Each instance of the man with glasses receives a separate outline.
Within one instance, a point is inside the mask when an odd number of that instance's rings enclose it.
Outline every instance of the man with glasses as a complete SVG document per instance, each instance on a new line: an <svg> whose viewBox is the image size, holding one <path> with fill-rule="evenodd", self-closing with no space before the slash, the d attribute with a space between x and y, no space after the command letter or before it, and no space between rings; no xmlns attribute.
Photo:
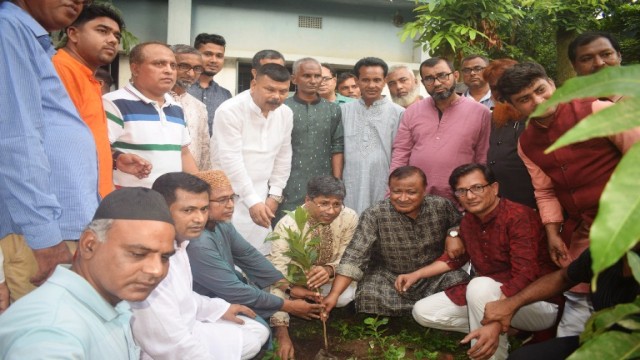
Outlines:
<svg viewBox="0 0 640 360"><path fill-rule="evenodd" d="M320 305L306 302L306 298L315 299L315 293L300 286L291 286L279 271L258 251L240 235L230 221L233 215L235 204L239 197L234 192L228 179L221 170L209 170L196 175L210 185L209 220L201 236L191 241L187 249L193 276L193 289L201 295L221 298L229 302L247 306L263 319L268 319L279 310L304 318L319 318ZM282 359L289 359L293 357L293 348L286 326L275 326L274 330L279 346L279 354ZM264 290L272 285L291 295L290 299L283 299ZM236 271L238 266L244 274Z"/></svg>
<svg viewBox="0 0 640 360"><path fill-rule="evenodd" d="M322 71L322 81L318 89L318 93L321 97L330 102L340 104L350 102L355 100L349 97L344 96L340 93L336 93L337 79L337 75L333 67L325 63L321 63Z"/></svg>
<svg viewBox="0 0 640 360"><path fill-rule="evenodd" d="M433 262L411 273L399 275L395 283L396 290L401 293L408 291L420 279L430 278L460 267L470 260L475 271L475 276L470 282L457 285L418 301L413 308L413 318L423 326L466 333L481 328L482 332L464 338L463 343L471 342L472 346L467 355L474 359L486 359L493 355L496 360L507 358L508 343L506 334L501 334L501 326L497 322L482 328L481 322L486 303L515 295L538 278L557 269L552 263L547 250L543 227L537 213L529 207L497 197L499 185L490 169L481 164L465 164L454 169L449 180L452 191L466 211L460 223L459 234L465 245L466 253L457 259L452 259L445 253ZM555 323L557 315L557 298L555 302L540 301L521 308L514 317L511 325L518 329L532 331L547 329Z"/></svg>
<svg viewBox="0 0 640 360"><path fill-rule="evenodd" d="M212 136L214 116L216 110L221 103L231 98L232 96L231 92L214 81L214 77L223 69L226 46L226 41L222 35L202 33L196 36L194 43L194 47L202 54L204 70L199 74L199 81L189 88L188 92L206 105L208 116L208 122L209 136Z"/></svg>
<svg viewBox="0 0 640 360"><path fill-rule="evenodd" d="M204 103L197 99L187 91L196 81L199 75L204 71L202 55L197 49L188 45L180 44L171 47L176 57L177 67L177 78L176 83L171 92L172 97L182 106L186 123L192 140L189 149L193 156L199 170L207 170L211 168L210 155L210 142L207 109Z"/></svg>
<svg viewBox="0 0 640 360"><path fill-rule="evenodd" d="M393 144L391 171L401 166L412 165L422 169L430 180L427 189L428 193L441 196L456 201L448 187L448 178L454 168L462 164L473 162L485 163L488 149L491 124L491 114L488 108L468 98L460 96L454 92L459 73L453 70L452 64L444 58L435 57L424 61L420 67L421 78L426 90L431 96L408 108L403 117Z"/></svg>
<svg viewBox="0 0 640 360"><path fill-rule="evenodd" d="M320 289L322 295L326 296L329 292L340 260L355 231L358 221L358 216L354 210L344 207L345 188L342 181L330 175L324 175L311 178L307 185L306 196L302 205L308 212L309 217L303 229L298 229L295 219L291 216L283 217L274 229L274 233L280 236L277 240L273 241L269 259L279 271L286 275L291 260L286 254L290 249L289 243L281 238L287 236L287 229L296 229L306 232L311 226L315 226L312 232L312 237L317 236L320 241L318 247L318 257L313 267L307 275L307 287L311 290ZM354 299L357 282L352 282L349 286L338 298L336 307L344 307ZM279 311L271 317L272 325L289 325L289 315ZM287 298L286 294L276 287L271 292L281 297Z"/></svg>
<svg viewBox="0 0 640 360"><path fill-rule="evenodd" d="M284 104L290 107L293 112L293 127L291 135L292 157L291 172L285 188L283 192L284 200L280 206L272 223L274 226L285 215L285 211L291 211L304 202L307 183L312 177L322 175L332 175L341 179L344 159L343 153L344 147L342 117L339 105L327 101L318 94L319 87L323 81L321 66L319 62L312 58L303 58L294 62L293 67L292 82L296 87L296 91L293 96L285 100Z"/></svg>
<svg viewBox="0 0 640 360"><path fill-rule="evenodd" d="M463 94L464 97L472 98L490 109L493 109L494 105L489 84L483 79L483 71L489 64L489 59L483 56L477 55L472 55L464 58L461 63L461 71L463 75L463 83L467 86L467 90Z"/></svg>

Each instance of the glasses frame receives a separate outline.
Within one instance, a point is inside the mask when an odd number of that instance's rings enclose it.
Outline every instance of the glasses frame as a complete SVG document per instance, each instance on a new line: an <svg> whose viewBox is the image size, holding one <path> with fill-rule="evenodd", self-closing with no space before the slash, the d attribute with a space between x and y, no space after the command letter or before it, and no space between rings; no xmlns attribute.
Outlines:
<svg viewBox="0 0 640 360"><path fill-rule="evenodd" d="M444 81L448 81L450 77L454 72L452 70L452 72L444 74L440 74L434 77L430 76L422 78L421 81L427 86L433 85L437 79L440 83L443 83Z"/></svg>
<svg viewBox="0 0 640 360"><path fill-rule="evenodd" d="M490 183L483 185L476 184L469 188L459 188L454 191L454 195L458 198L466 197L469 191L475 195L479 195L483 193L484 193L485 188L490 186L494 184L495 182L494 183Z"/></svg>
<svg viewBox="0 0 640 360"><path fill-rule="evenodd" d="M343 210L345 207L344 203L337 207L332 204L319 204L314 201L316 200L311 200L312 203L322 211L326 211L330 209L332 209L339 212Z"/></svg>
<svg viewBox="0 0 640 360"><path fill-rule="evenodd" d="M483 72L486 67L480 66L474 66L476 67L468 68L463 68L461 71L463 74L468 75L472 73L472 72L477 74Z"/></svg>
<svg viewBox="0 0 640 360"><path fill-rule="evenodd" d="M204 67L199 65L193 66L190 65L186 63L179 63L176 65L176 69L186 72L193 70L194 74L200 74L204 71ZM200 68L200 70L196 70L196 66ZM181 69L181 67L183 67L186 69ZM187 70L186 67L189 67Z"/></svg>
<svg viewBox="0 0 640 360"><path fill-rule="evenodd" d="M229 196L221 199L215 199L217 200L210 199L209 202L220 206L224 206L228 204L229 201L233 201L234 204L238 201L240 196L237 194L233 194Z"/></svg>

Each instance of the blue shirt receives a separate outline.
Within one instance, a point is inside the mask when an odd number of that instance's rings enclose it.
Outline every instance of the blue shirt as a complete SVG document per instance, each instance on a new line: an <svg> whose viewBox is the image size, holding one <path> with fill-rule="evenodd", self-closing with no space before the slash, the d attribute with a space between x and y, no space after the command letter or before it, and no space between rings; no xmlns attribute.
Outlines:
<svg viewBox="0 0 640 360"><path fill-rule="evenodd" d="M94 360L131 359L139 360L140 349L136 346L131 333L130 321L131 317L130 307L126 301L122 301L114 308L82 277L63 266L58 266L52 276L41 286L10 306L7 311L0 316L0 358L5 360L52 359L89 359Z"/></svg>
<svg viewBox="0 0 640 360"><path fill-rule="evenodd" d="M99 203L96 148L91 132L79 116L52 64L51 57L55 52L47 31L26 12L9 1L0 2L0 210L0 239L10 233L23 234L30 248L37 249L54 246L64 239L78 239L84 226L88 224Z"/></svg>

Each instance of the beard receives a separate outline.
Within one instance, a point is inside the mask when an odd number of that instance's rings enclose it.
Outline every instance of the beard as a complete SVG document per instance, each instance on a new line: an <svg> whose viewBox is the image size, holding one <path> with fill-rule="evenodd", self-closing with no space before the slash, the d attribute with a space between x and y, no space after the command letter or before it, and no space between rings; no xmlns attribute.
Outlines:
<svg viewBox="0 0 640 360"><path fill-rule="evenodd" d="M187 80L181 79L177 79L175 85L182 88L186 90L194 83Z"/></svg>
<svg viewBox="0 0 640 360"><path fill-rule="evenodd" d="M216 72L210 71L204 70L203 70L202 74L207 76L209 77L213 77L218 73Z"/></svg>
<svg viewBox="0 0 640 360"><path fill-rule="evenodd" d="M434 88L432 92L428 92L434 99L435 100L445 100L452 96L454 94L456 85L455 82L448 90L440 93L436 93L435 88Z"/></svg>
<svg viewBox="0 0 640 360"><path fill-rule="evenodd" d="M406 95L397 97L392 94L391 95L393 102L405 108L414 103L419 97L419 88L417 84L416 86L414 86L412 90L407 94Z"/></svg>

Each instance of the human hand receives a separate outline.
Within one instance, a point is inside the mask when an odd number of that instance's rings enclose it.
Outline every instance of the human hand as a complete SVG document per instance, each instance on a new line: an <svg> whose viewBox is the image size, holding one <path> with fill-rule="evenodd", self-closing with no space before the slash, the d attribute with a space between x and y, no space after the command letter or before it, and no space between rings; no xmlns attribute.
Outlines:
<svg viewBox="0 0 640 360"><path fill-rule="evenodd" d="M141 157L135 154L129 153L123 153L117 157L116 164L116 168L121 171L135 176L140 179L148 177L152 169L152 164L148 161Z"/></svg>
<svg viewBox="0 0 640 360"><path fill-rule="evenodd" d="M266 201L265 199L265 205L270 209L273 214L276 214L278 208L280 204L274 199L270 197L267 197Z"/></svg>
<svg viewBox="0 0 640 360"><path fill-rule="evenodd" d="M310 271L306 273L307 279L307 286L311 289L316 289L325 284L329 282L330 278L329 272L325 266L313 266Z"/></svg>
<svg viewBox="0 0 640 360"><path fill-rule="evenodd" d="M321 295L317 291L313 291L301 286L292 286L290 297L294 299L305 299L319 304L322 300Z"/></svg>
<svg viewBox="0 0 640 360"><path fill-rule="evenodd" d="M482 325L486 325L492 323L500 323L502 332L507 332L510 326L511 320L516 310L509 304L511 303L507 300L499 300L490 302L485 305L484 316L481 322Z"/></svg>
<svg viewBox="0 0 640 360"><path fill-rule="evenodd" d="M324 306L323 315L324 318L328 318L329 314L334 307L336 306L337 302L339 296L331 293L330 293L325 297L324 297L322 301L322 305Z"/></svg>
<svg viewBox="0 0 640 360"><path fill-rule="evenodd" d="M9 289L6 283L7 282L4 282L0 283L0 314L1 314L9 307L10 301L10 294Z"/></svg>
<svg viewBox="0 0 640 360"><path fill-rule="evenodd" d="M323 305L315 303L310 303L304 300L300 299L294 300L284 300L287 305L285 311L292 315L299 317L306 320L319 319L322 311Z"/></svg>
<svg viewBox="0 0 640 360"><path fill-rule="evenodd" d="M231 304L227 311L222 315L222 319L230 321L239 324L244 324L244 321L237 315L241 314L251 318L256 318L256 313L252 310L246 306L238 304Z"/></svg>
<svg viewBox="0 0 640 360"><path fill-rule="evenodd" d="M406 274L402 274L397 277L394 285L396 290L400 293L404 293L414 284L420 279L419 275L415 272Z"/></svg>
<svg viewBox="0 0 640 360"><path fill-rule="evenodd" d="M32 251L38 267L36 274L30 278L30 282L35 286L39 286L46 281L46 280L52 273L58 264L69 264L72 260L72 255L64 241L62 241L54 246L41 249L33 249Z"/></svg>
<svg viewBox="0 0 640 360"><path fill-rule="evenodd" d="M490 358L494 354L498 347L501 327L499 323L493 322L471 332L461 340L462 345L468 343L473 339L476 339L476 342L467 353L472 360L485 360Z"/></svg>
<svg viewBox="0 0 640 360"><path fill-rule="evenodd" d="M274 214L269 207L264 204L266 203L258 203L254 205L249 209L251 218L253 222L262 227L269 228L271 224L271 219L274 219Z"/></svg>
<svg viewBox="0 0 640 360"><path fill-rule="evenodd" d="M547 237L548 241L549 253L552 260L558 267L563 267L563 265L567 265L568 260L569 262L568 250L564 242L559 234L555 234Z"/></svg>
<svg viewBox="0 0 640 360"><path fill-rule="evenodd" d="M278 345L277 355L280 359L285 360L294 359L294 348L291 340L289 336L287 326L279 326L274 328L275 337Z"/></svg>
<svg viewBox="0 0 640 360"><path fill-rule="evenodd" d="M445 242L445 251L449 257L449 258L453 259L457 258L465 253L465 248L463 242L459 236L453 237L447 235Z"/></svg>

